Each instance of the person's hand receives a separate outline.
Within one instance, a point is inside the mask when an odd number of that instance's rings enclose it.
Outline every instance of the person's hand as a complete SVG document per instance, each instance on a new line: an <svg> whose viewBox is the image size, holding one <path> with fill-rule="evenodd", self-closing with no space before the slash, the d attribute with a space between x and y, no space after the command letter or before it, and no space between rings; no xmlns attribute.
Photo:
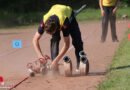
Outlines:
<svg viewBox="0 0 130 90"><path fill-rule="evenodd" d="M58 66L58 62L55 61L57 60L53 60L53 61L50 66L51 71L52 70L56 70Z"/></svg>
<svg viewBox="0 0 130 90"><path fill-rule="evenodd" d="M46 64L48 59L49 59L51 58L47 55L39 57L40 63L44 65Z"/></svg>
<svg viewBox="0 0 130 90"><path fill-rule="evenodd" d="M101 14L103 17L105 13L103 9L101 10Z"/></svg>
<svg viewBox="0 0 130 90"><path fill-rule="evenodd" d="M113 9L112 14L115 15L116 13L116 9Z"/></svg>

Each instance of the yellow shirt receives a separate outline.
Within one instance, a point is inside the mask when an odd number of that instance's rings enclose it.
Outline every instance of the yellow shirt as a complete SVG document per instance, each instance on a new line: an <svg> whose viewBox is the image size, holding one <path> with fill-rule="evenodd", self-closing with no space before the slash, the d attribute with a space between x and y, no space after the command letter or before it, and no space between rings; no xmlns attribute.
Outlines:
<svg viewBox="0 0 130 90"><path fill-rule="evenodd" d="M60 23L60 28L63 26L64 22L67 17L70 18L71 17L72 9L71 7L63 5L55 4L57 5L53 5L49 11L48 13L43 16L43 22L45 23L48 18L53 15L54 15L58 16Z"/></svg>
<svg viewBox="0 0 130 90"><path fill-rule="evenodd" d="M103 0L103 3L102 1L103 6L115 6L117 2L117 0Z"/></svg>

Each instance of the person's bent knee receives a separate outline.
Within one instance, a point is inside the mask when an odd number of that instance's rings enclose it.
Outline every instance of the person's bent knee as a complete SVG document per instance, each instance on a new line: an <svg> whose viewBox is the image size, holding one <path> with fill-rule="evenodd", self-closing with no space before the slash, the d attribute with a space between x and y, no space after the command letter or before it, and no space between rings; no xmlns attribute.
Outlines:
<svg viewBox="0 0 130 90"><path fill-rule="evenodd" d="M62 39L59 37L52 37L51 41L60 41Z"/></svg>
<svg viewBox="0 0 130 90"><path fill-rule="evenodd" d="M81 50L83 50L83 42L75 43L74 42L72 43L75 48Z"/></svg>

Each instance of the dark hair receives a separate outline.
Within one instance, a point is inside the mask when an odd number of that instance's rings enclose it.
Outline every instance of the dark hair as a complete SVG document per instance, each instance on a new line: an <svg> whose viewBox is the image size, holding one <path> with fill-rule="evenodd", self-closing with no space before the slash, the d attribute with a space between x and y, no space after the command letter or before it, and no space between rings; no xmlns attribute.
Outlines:
<svg viewBox="0 0 130 90"><path fill-rule="evenodd" d="M49 17L45 23L45 25L44 30L48 33L52 32L57 28L57 24L55 20L50 18Z"/></svg>

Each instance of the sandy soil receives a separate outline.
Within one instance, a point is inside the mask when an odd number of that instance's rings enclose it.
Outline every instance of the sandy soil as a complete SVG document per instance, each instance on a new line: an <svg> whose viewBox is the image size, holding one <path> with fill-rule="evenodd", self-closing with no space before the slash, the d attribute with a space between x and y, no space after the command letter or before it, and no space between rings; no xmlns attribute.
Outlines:
<svg viewBox="0 0 130 90"><path fill-rule="evenodd" d="M79 25L81 30L82 36L84 43L84 48L87 53L87 58L89 59L90 67L90 71L88 76L80 76L78 72L77 74L75 71L75 62L76 62L75 58L74 49L72 45L71 44L70 48L66 54L66 55L70 56L71 59L73 63L73 76L71 77L64 77L64 70L63 65L59 66L60 70L60 75L58 74L54 74L50 73L47 75L38 75L35 77L31 78L31 77L25 81L15 88L13 89L16 90L96 90L98 85L101 81L105 79L106 69L110 63L112 59L114 54L117 50L119 46L120 43L121 42L128 27L128 23L130 23L130 21L118 21L116 25L117 25L117 34L120 42L116 42L113 43L111 39L111 34L110 29L109 27L107 39L105 43L101 43L100 41L101 31L101 22L81 23ZM32 39L37 29L37 27L32 27L34 28L15 29L10 31L8 30L1 30L0 33L0 76L3 76L4 80L4 82L10 82L14 84L17 83L23 79L27 76L28 76L28 72L26 66L27 63L29 62L37 59L37 56L34 50L32 43ZM50 55L50 48L49 50L50 42L50 36L46 34L44 34L40 41L42 41L40 43L42 50L45 54ZM22 40L22 48L18 49L13 48L12 45L12 41L15 40ZM61 40L60 45L60 49L63 44L63 40ZM63 63L62 59L59 63Z"/></svg>

